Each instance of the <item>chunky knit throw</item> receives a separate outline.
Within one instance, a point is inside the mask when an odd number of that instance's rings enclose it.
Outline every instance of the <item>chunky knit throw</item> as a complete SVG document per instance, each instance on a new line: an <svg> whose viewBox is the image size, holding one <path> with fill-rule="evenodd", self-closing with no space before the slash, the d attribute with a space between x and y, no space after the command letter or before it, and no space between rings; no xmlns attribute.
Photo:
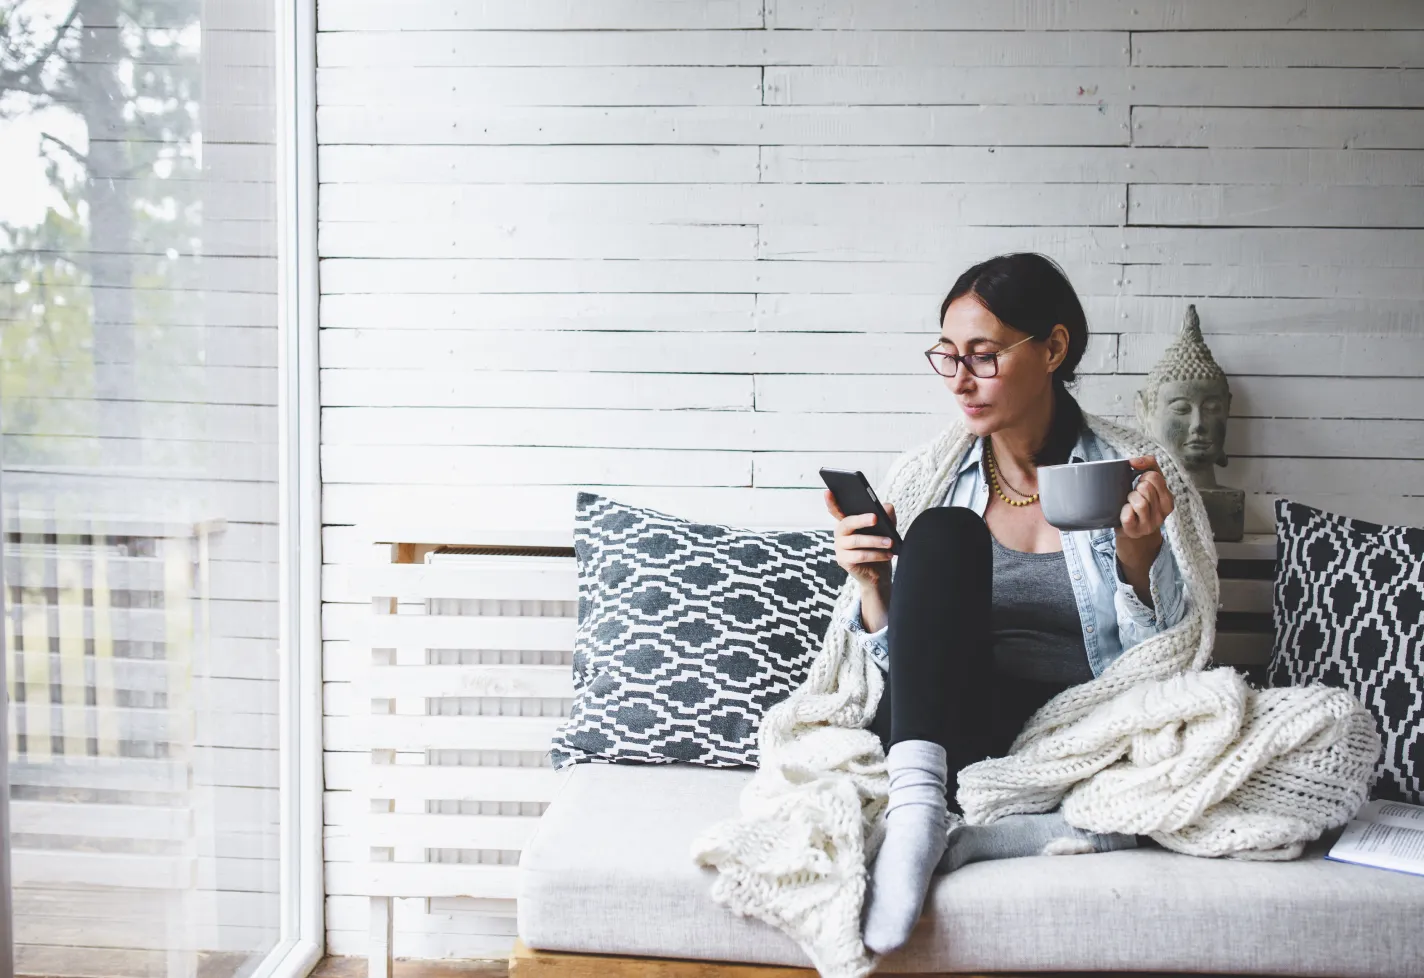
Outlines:
<svg viewBox="0 0 1424 978"><path fill-rule="evenodd" d="M1365 801L1382 745L1373 719L1357 698L1343 690L1318 685L1255 691L1230 667L1207 669L1213 645L1219 588L1214 545L1201 499L1170 455L1153 440L1088 414L1088 427L1125 456L1155 454L1176 503L1162 530L1187 587L1188 606L1182 622L1128 649L1096 678L1063 691L1033 714L1004 757L984 759L960 771L958 798L968 824L986 824L1011 813L1061 810L1067 823L1092 831L1142 833L1168 848L1191 855L1262 859L1297 859L1307 842L1348 820ZM794 939L825 978L859 978L872 972L881 960L861 942L860 919L869 863L883 839L888 782L882 743L868 727L876 713L885 677L837 620L859 593L850 577L838 597L835 616L803 685L766 712L759 733L761 765L740 795L740 813L707 828L690 847L696 863L717 868L712 899L738 914L762 919ZM881 496L894 504L901 533L941 494L975 437L960 422L893 461Z"/></svg>

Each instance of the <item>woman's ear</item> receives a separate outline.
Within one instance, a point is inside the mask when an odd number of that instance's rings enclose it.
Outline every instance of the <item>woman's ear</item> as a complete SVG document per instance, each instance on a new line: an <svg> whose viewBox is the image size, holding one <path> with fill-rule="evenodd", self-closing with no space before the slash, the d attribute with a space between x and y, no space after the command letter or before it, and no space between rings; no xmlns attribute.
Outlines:
<svg viewBox="0 0 1424 978"><path fill-rule="evenodd" d="M1055 371L1066 358L1070 338L1066 326L1060 323L1054 326L1047 340L1048 347L1050 354L1048 365L1051 371Z"/></svg>

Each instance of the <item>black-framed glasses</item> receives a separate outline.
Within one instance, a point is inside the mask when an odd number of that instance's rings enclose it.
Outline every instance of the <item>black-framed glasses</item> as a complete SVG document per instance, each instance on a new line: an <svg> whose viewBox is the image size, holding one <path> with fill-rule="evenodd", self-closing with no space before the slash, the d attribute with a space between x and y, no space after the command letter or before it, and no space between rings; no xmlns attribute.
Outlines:
<svg viewBox="0 0 1424 978"><path fill-rule="evenodd" d="M1030 336L999 351L958 355L938 348L939 344L924 352L934 371L942 376L953 378L957 373L959 364L963 363L971 375L983 379L995 377L998 372L998 358L1009 351L1033 338Z"/></svg>

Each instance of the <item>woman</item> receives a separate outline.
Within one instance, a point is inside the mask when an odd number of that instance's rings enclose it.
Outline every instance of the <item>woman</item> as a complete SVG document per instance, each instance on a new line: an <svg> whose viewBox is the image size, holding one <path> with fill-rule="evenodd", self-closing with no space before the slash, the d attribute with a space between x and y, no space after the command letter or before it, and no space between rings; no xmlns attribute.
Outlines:
<svg viewBox="0 0 1424 978"><path fill-rule="evenodd" d="M838 562L860 585L860 602L841 623L889 675L872 727L885 745L890 784L885 837L872 868L863 926L865 945L882 955L903 944L920 913L931 876L974 860L1040 853L1051 842L1061 851L1100 851L1136 846L1136 836L1090 833L1068 826L1058 812L1009 816L984 826L950 825L948 811L963 814L955 798L959 770L979 759L1006 754L1026 720L1055 694L1100 674L1124 650L1182 619L1185 593L1161 529L1175 502L1153 455L1131 459L1142 475L1124 505L1119 529L1061 532L1046 522L1038 505L1038 466L1118 457L1088 426L1067 387L1087 345L1087 319L1068 279L1054 262L1039 254L1010 254L979 263L962 274L941 305L941 336L927 353L977 437L939 503L912 520L892 574L888 539L853 532L874 523L873 515L844 516L827 490Z"/></svg>

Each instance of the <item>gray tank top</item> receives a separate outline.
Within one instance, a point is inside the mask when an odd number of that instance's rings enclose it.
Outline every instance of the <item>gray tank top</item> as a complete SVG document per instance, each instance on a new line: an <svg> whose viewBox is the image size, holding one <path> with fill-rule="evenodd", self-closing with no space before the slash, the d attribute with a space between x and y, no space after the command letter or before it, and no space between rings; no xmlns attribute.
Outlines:
<svg viewBox="0 0 1424 978"><path fill-rule="evenodd" d="M1046 682L1076 684L1094 679L1082 638L1081 623L1063 553L1028 553L1007 548L991 535L993 554L992 611L993 654L996 670L1003 675Z"/></svg>

